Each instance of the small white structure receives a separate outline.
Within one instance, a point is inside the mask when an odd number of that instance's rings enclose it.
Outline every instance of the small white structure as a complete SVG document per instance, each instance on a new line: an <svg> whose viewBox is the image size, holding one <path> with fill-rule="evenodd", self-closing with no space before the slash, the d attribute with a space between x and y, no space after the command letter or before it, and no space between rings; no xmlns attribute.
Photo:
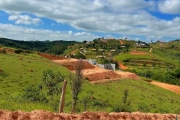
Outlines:
<svg viewBox="0 0 180 120"><path fill-rule="evenodd" d="M103 56L99 55L100 56L96 56L96 58L105 58L107 56Z"/></svg>
<svg viewBox="0 0 180 120"><path fill-rule="evenodd" d="M112 52L113 52L117 51L114 49L109 50Z"/></svg>
<svg viewBox="0 0 180 120"><path fill-rule="evenodd" d="M103 49L99 49L99 51L103 52L105 50Z"/></svg>
<svg viewBox="0 0 180 120"><path fill-rule="evenodd" d="M97 61L96 59L89 59L87 60L90 64L95 65L96 65Z"/></svg>
<svg viewBox="0 0 180 120"><path fill-rule="evenodd" d="M115 70L115 64L108 63L110 64L98 64L99 67L104 69Z"/></svg>

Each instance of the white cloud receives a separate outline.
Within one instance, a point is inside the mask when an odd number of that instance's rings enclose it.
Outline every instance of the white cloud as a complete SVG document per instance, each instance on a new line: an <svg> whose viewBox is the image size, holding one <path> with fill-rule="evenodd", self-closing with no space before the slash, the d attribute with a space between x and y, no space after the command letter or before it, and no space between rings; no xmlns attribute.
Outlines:
<svg viewBox="0 0 180 120"><path fill-rule="evenodd" d="M81 32L80 35L76 35L80 33L79 32L72 34L74 32L70 31L56 31L48 30L36 29L32 29L24 27L17 26L9 24L1 24L0 22L0 37L4 37L9 38L20 40L30 40L34 39L39 40L75 40L79 41L86 40L91 40L98 37L90 33L85 32Z"/></svg>
<svg viewBox="0 0 180 120"><path fill-rule="evenodd" d="M9 16L8 20L13 21L15 21L16 24L24 24L28 25L32 24L36 25L42 23L41 19L37 18L33 18L27 15L12 15L10 16Z"/></svg>
<svg viewBox="0 0 180 120"><path fill-rule="evenodd" d="M83 32L78 32L73 34L76 36L85 36L83 35L87 36L91 36L92 34L91 33Z"/></svg>
<svg viewBox="0 0 180 120"><path fill-rule="evenodd" d="M175 14L180 14L180 0L162 0L164 1L160 1L158 5L160 11L164 13Z"/></svg>
<svg viewBox="0 0 180 120"><path fill-rule="evenodd" d="M32 20L37 18L31 18L31 20L25 17L21 18L19 16L15 16L18 14L27 13L33 14L38 17L43 17L48 18L60 23L65 23L70 25L79 30L85 30L86 32L82 32L74 33L72 31L68 31L66 35L75 37L86 36L94 36L87 32L87 31L110 33L116 33L127 36L132 35L138 35L150 37L151 36L155 36L155 38L160 36L165 37L170 37L174 36L176 37L180 37L179 31L180 31L179 23L179 19L178 17L168 21L168 20L159 19L148 12L156 9L158 3L159 8L162 12L171 13L179 13L179 6L177 9L177 5L180 6L179 3L180 0L168 0L157 2L157 0L97 0L77 0L79 1L70 0L66 1L62 0L28 0L30 1L24 0L0 0L0 9L1 9L7 12L11 15L8 19L13 20L18 24L22 23L22 21L27 21L23 23L27 25L30 20L33 24Z"/></svg>
<svg viewBox="0 0 180 120"><path fill-rule="evenodd" d="M74 33L72 31L68 31L68 34L71 35Z"/></svg>

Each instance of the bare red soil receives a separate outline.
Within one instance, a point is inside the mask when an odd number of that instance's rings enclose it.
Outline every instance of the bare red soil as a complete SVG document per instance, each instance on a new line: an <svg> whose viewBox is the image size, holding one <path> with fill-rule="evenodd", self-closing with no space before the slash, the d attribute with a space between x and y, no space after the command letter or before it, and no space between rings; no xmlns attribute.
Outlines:
<svg viewBox="0 0 180 120"><path fill-rule="evenodd" d="M123 70L127 70L129 68L123 64L122 63L118 61L118 64L120 69ZM114 61L117 61L117 60L113 58Z"/></svg>
<svg viewBox="0 0 180 120"><path fill-rule="evenodd" d="M139 77L136 75L128 72L117 73L114 71L100 68L90 64L89 62L85 61L83 61L83 74L86 78L87 80L92 81L98 81L96 82L103 80L109 80L107 81L111 80L124 79L134 79ZM41 54L43 53L39 54L43 57L45 57L53 61L54 62L58 63L62 65L67 68L73 72L75 72L75 66L78 60L76 59L71 58L67 58L56 56L51 55L47 54ZM124 67L125 69L125 66Z"/></svg>
<svg viewBox="0 0 180 120"><path fill-rule="evenodd" d="M53 55L42 53L38 53L39 55L46 58L50 60L56 60L67 59L67 58L60 56Z"/></svg>
<svg viewBox="0 0 180 120"><path fill-rule="evenodd" d="M77 52L78 50L79 49L73 51L69 54L73 54Z"/></svg>
<svg viewBox="0 0 180 120"><path fill-rule="evenodd" d="M140 51L139 51L134 51L129 53L139 55L144 55L148 53Z"/></svg>
<svg viewBox="0 0 180 120"><path fill-rule="evenodd" d="M10 53L14 53L14 49L4 48L0 48L0 51L4 51L3 50Z"/></svg>
<svg viewBox="0 0 180 120"><path fill-rule="evenodd" d="M124 44L123 40L119 40L119 41L121 45Z"/></svg>
<svg viewBox="0 0 180 120"><path fill-rule="evenodd" d="M130 79L137 80L141 78L134 73L128 72L124 72L116 71L117 74L121 76L121 78L126 79Z"/></svg>
<svg viewBox="0 0 180 120"><path fill-rule="evenodd" d="M121 70L127 70L129 68L123 64L119 62L118 61L119 67Z"/></svg>
<svg viewBox="0 0 180 120"><path fill-rule="evenodd" d="M72 71L75 70L75 66L78 61L77 59L68 59L64 60L63 61L61 60L52 60L55 62L59 63L65 67ZM82 61L83 69L91 69L96 68L88 62L86 61Z"/></svg>
<svg viewBox="0 0 180 120"><path fill-rule="evenodd" d="M96 81L100 80L109 79L120 78L121 76L117 74L113 71L105 71L107 72L95 73L94 73L87 75L86 76L89 81Z"/></svg>
<svg viewBox="0 0 180 120"><path fill-rule="evenodd" d="M0 120L175 120L176 118L176 114L168 114L150 113L143 113L137 112L129 113L125 112L115 113L95 112L84 112L80 114L76 114L58 113L54 113L46 111L41 110L37 110L30 112L26 112L18 111L14 112L10 111L0 110ZM178 119L180 119L180 115L177 115Z"/></svg>

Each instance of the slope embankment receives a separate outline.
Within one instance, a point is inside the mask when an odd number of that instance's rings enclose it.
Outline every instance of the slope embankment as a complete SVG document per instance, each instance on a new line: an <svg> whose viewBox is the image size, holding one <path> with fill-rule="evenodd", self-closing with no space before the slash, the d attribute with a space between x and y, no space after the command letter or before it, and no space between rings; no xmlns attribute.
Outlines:
<svg viewBox="0 0 180 120"><path fill-rule="evenodd" d="M14 112L10 111L0 110L0 120L175 120L177 116L179 120L180 119L180 115L172 114L168 114L150 113L144 113L136 112L130 113L124 112L118 113L114 113L96 112L86 112L79 114L77 114L55 113L50 112L41 110L37 110L30 112L26 112L18 111Z"/></svg>

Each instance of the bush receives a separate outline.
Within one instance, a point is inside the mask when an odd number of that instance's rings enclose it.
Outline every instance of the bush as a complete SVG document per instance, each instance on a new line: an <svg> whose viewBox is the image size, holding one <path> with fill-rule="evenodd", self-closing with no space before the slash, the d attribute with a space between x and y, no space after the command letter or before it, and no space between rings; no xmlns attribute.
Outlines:
<svg viewBox="0 0 180 120"><path fill-rule="evenodd" d="M130 62L130 60L131 59L127 58L122 61L124 62Z"/></svg>
<svg viewBox="0 0 180 120"><path fill-rule="evenodd" d="M0 53L5 54L6 54L6 50L2 49L0 49Z"/></svg>
<svg viewBox="0 0 180 120"><path fill-rule="evenodd" d="M38 85L33 85L26 87L23 91L22 98L25 98L23 99L28 100L34 102L41 102L46 103L50 101L50 103L54 103L53 104L57 103L57 100L54 99L57 98L53 96L57 95L56 96L60 94L61 88L61 84L64 80L64 76L62 76L60 72L56 73L55 74L52 70L48 70L43 72L42 83ZM58 109L54 107L52 107L55 109Z"/></svg>
<svg viewBox="0 0 180 120"><path fill-rule="evenodd" d="M36 85L32 85L27 87L23 90L24 92L22 95L22 97L30 101L35 102L48 102L48 100L45 96L45 95L41 93L41 91L40 87L39 87Z"/></svg>
<svg viewBox="0 0 180 120"><path fill-rule="evenodd" d="M81 59L86 59L86 56L80 53L76 54L78 55L73 55L69 56L72 58Z"/></svg>
<svg viewBox="0 0 180 120"><path fill-rule="evenodd" d="M115 106L112 108L112 112L121 112L120 106Z"/></svg>
<svg viewBox="0 0 180 120"><path fill-rule="evenodd" d="M24 50L18 49L14 51L16 54L19 54L23 52L23 51Z"/></svg>

